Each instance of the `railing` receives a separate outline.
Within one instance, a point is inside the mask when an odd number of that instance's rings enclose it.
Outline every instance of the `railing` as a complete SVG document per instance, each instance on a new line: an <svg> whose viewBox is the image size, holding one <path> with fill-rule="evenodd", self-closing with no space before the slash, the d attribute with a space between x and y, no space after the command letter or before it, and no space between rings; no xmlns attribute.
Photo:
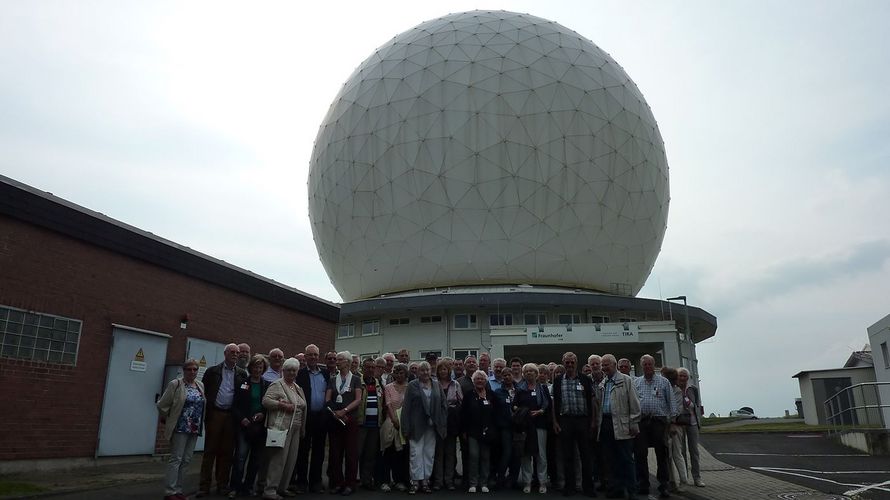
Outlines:
<svg viewBox="0 0 890 500"><path fill-rule="evenodd" d="M890 382L870 382L852 385L838 392L824 402L826 420L831 429L831 434L845 430L867 428L887 428L887 422L884 417L885 410L890 411L890 404L882 404L881 393L881 388L885 387L885 393L890 394Z"/></svg>

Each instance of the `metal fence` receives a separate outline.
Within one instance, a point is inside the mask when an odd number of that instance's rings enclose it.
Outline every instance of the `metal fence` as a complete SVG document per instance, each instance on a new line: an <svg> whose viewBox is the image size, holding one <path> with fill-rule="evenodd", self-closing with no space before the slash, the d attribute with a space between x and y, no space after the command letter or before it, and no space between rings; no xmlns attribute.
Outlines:
<svg viewBox="0 0 890 500"><path fill-rule="evenodd" d="M838 392L824 402L827 423L831 428L831 432L838 432L844 430L867 428L887 428L888 423L885 419L885 410L890 415L890 404L882 404L881 391L890 397L890 382L870 382L852 385Z"/></svg>

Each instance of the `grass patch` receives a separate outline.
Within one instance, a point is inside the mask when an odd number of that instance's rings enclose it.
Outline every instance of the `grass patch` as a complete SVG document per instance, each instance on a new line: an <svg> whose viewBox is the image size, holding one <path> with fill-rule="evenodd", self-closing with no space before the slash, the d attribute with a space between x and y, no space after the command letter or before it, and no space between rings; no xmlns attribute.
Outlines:
<svg viewBox="0 0 890 500"><path fill-rule="evenodd" d="M28 494L34 494L46 491L48 489L31 483L16 481L0 480L0 496L8 496Z"/></svg>
<svg viewBox="0 0 890 500"><path fill-rule="evenodd" d="M802 422L775 422L761 424L753 423L746 425L721 428L714 428L702 429L702 433L787 433L810 432L826 432L834 430L838 431L855 430L863 430L870 427L864 426L842 426L834 427L826 425L808 425Z"/></svg>
<svg viewBox="0 0 890 500"><path fill-rule="evenodd" d="M702 417L701 422L702 426L705 427L715 425L728 423L740 420L743 420L743 417Z"/></svg>

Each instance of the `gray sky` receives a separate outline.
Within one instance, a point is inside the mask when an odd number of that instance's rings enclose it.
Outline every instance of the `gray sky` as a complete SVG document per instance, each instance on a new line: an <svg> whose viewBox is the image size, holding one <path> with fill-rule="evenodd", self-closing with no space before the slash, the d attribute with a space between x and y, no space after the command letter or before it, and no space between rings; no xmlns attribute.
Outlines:
<svg viewBox="0 0 890 500"><path fill-rule="evenodd" d="M890 191L890 55L890 2L854 1L846 2L447 2L339 2L236 4L221 2L3 2L0 20L0 173L229 262L328 299L340 301L318 260L307 216L306 178L313 140L328 106L351 71L383 42L421 22L447 13L483 8L526 12L558 22L586 37L611 54L641 88L659 123L671 169L672 204L663 249L641 297L682 295L718 317L718 334L698 348L705 410L725 413L744 404L767 416L792 408L799 391L792 375L800 370L842 366L850 352L867 343L866 327L890 312L890 230L887 196Z"/></svg>

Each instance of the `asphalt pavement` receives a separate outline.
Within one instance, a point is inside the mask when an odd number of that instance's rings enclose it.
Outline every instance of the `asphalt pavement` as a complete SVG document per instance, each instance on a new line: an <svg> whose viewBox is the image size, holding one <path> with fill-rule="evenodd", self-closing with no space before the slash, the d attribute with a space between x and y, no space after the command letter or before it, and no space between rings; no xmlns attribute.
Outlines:
<svg viewBox="0 0 890 500"><path fill-rule="evenodd" d="M890 499L890 456L871 456L834 442L823 433L796 433L792 434L770 433L734 433L730 434L702 434L701 443L716 459L733 466L747 469L842 498L875 499Z"/></svg>

